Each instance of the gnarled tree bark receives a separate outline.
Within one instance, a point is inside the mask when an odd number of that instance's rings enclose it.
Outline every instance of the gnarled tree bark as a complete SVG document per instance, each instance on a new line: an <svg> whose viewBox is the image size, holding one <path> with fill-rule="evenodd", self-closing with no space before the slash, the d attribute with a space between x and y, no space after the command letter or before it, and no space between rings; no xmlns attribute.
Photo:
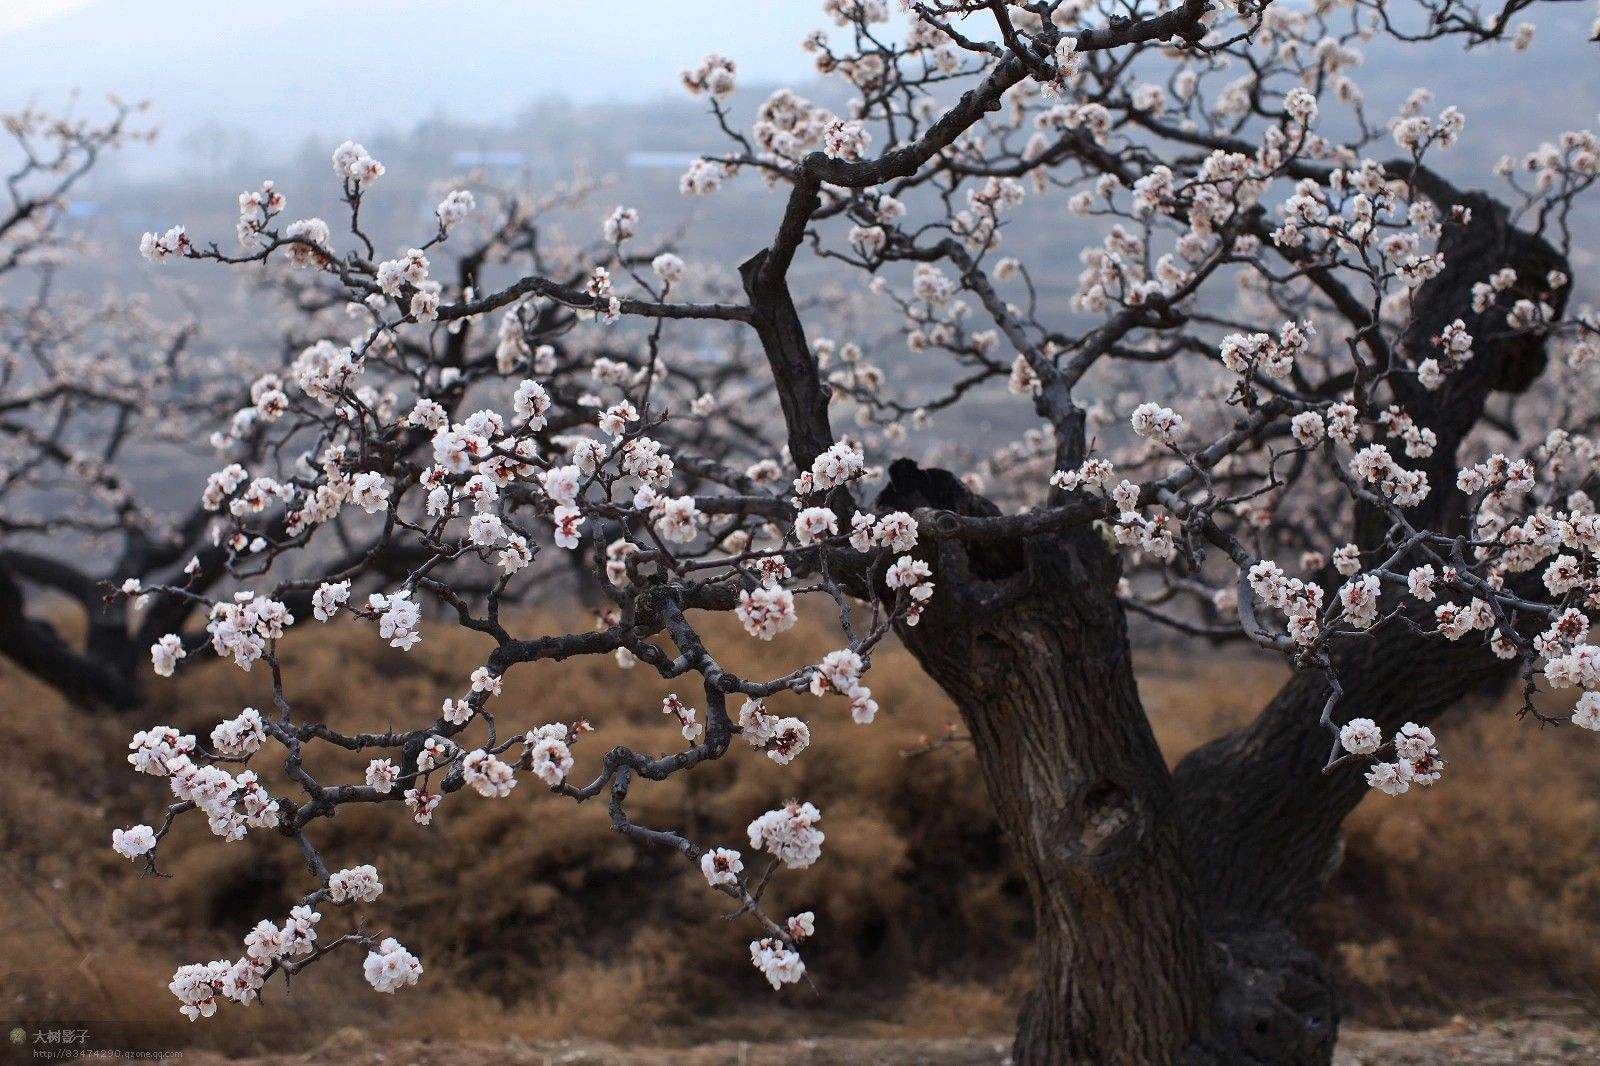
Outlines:
<svg viewBox="0 0 1600 1066"><path fill-rule="evenodd" d="M934 561L939 591L919 627L902 629L902 637L924 667L958 705L971 732L989 795L1031 889L1039 937L1038 985L1021 1020L1018 1061L1162 1061L1171 1059L1198 1024L1210 995L1208 949L1179 852L1170 779L1141 706L1132 672L1125 623L1115 601L1116 561L1092 531L1025 541L1018 550L974 554L946 541ZM968 511L976 502L955 497L955 480L898 463L883 504Z"/></svg>
<svg viewBox="0 0 1600 1066"><path fill-rule="evenodd" d="M1205 912L1183 852L1176 793L1136 690L1125 616L1116 598L1118 560L1094 531L1083 529L990 546L941 541L931 555L937 590L919 626L899 629L905 644L958 706L971 733L984 783L1033 895L1037 941L1037 982L1020 1019L1014 1055L1018 1063L1278 1062L1291 1046L1304 1062L1330 1056L1335 1023L1331 994L1318 963L1278 927L1216 927ZM965 514L993 513L948 473L896 462L879 504L898 508L930 507Z"/></svg>

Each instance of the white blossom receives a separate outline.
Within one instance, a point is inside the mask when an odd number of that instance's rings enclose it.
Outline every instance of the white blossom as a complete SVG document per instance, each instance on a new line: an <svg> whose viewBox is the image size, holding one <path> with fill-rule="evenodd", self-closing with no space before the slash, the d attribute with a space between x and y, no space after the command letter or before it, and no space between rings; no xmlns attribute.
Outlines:
<svg viewBox="0 0 1600 1066"><path fill-rule="evenodd" d="M709 884L713 887L736 884L740 873L744 867L740 854L734 850L720 847L706 851L701 857L700 863L701 869Z"/></svg>
<svg viewBox="0 0 1600 1066"><path fill-rule="evenodd" d="M824 835L816 826L822 815L811 803L792 802L783 807L769 811L750 823L748 833L751 847L766 851L780 860L787 868L798 869L810 866L819 858Z"/></svg>
<svg viewBox="0 0 1600 1066"><path fill-rule="evenodd" d="M379 992L392 993L402 987L416 985L423 971L420 961L393 938L385 938L375 950L369 951L363 966L364 975L368 983Z"/></svg>
<svg viewBox="0 0 1600 1066"><path fill-rule="evenodd" d="M1383 740L1382 732L1370 718L1355 718L1340 729L1340 741L1345 750L1354 754L1370 754L1376 751L1382 746Z"/></svg>
<svg viewBox="0 0 1600 1066"><path fill-rule="evenodd" d="M117 853L131 860L136 859L152 851L157 843L154 831L150 826L140 824L124 829L119 828L114 830L112 836L112 846Z"/></svg>
<svg viewBox="0 0 1600 1066"><path fill-rule="evenodd" d="M370 865L362 865L353 868L340 870L331 875L328 882L330 898L336 903L358 902L371 903L384 891L376 868Z"/></svg>

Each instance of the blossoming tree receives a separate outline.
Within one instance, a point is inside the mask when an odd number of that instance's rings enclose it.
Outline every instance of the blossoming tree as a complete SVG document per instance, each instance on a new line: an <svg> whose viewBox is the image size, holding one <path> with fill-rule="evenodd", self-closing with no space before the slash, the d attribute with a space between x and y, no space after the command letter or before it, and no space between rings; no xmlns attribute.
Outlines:
<svg viewBox="0 0 1600 1066"><path fill-rule="evenodd" d="M177 622L168 606L158 606L138 624L125 603L107 597L109 579L162 571L198 548L209 514L185 524L142 504L127 469L155 448L193 440L187 427L213 408L236 407L238 369L194 360L194 323L159 313L143 298L119 296L99 301L66 291L60 271L84 250L67 217L67 199L105 153L150 136L139 124L141 107L114 101L106 119L59 116L31 108L0 116L7 136L4 209L0 209L0 497L0 654L81 705L131 706L147 669L145 648ZM43 591L78 609L84 637L76 646L36 601Z"/></svg>
<svg viewBox="0 0 1600 1066"><path fill-rule="evenodd" d="M806 39L819 68L856 94L844 116L780 90L748 121L734 106L735 63L714 55L684 77L728 142L682 176L688 197L756 176L775 192L768 241L739 266L737 288L642 238L642 213L618 207L591 245L550 247L530 202L453 189L413 249L381 254L360 221L385 167L352 141L332 154L348 220L294 219L273 186L242 195L238 251L194 240L180 225L143 238L147 258L217 264L289 263L356 336L316 341L254 384L240 420L268 446L217 471L203 493L227 580L129 585L131 593L203 609L206 635L164 634L150 649L157 674L170 674L202 648L271 673L272 707L229 712L207 739L156 726L133 737L133 768L168 780L175 800L153 824L117 830L114 847L152 869L174 821L200 815L227 841L262 832L293 840L308 867L307 894L286 920L257 923L237 959L183 966L170 986L191 1018L250 1003L265 981L353 945L373 986L388 993L423 978L423 964L396 939L317 927L333 910L382 901L379 870L319 846L319 823L348 803L386 804L426 826L459 802L513 802L518 785L605 803L618 833L681 853L752 927L751 959L776 990L803 977L802 947L827 915L768 913L763 892L776 870L823 862L822 811L801 799L752 814L746 843L695 839L630 817L631 791L726 757L803 758L813 728L870 728L872 655L892 630L961 709L987 790L1034 897L1039 971L1015 1041L1019 1062L1328 1062L1338 1019L1326 972L1292 932L1338 859L1340 821L1373 789L1394 797L1439 780L1444 767L1430 723L1469 694L1524 679L1527 718L1600 729L1600 649L1586 641L1600 586L1591 403L1600 320L1569 308L1570 205L1600 172L1600 138L1574 130L1501 167L1501 194L1463 189L1444 164L1466 120L1417 91L1388 122L1371 118L1352 74L1365 41L1456 39L1472 48L1527 47L1519 0L1495 10L1438 0L1401 11L1376 0L1280 4L1032 2L827 0L836 29ZM407 650L437 624L468 627L493 643L444 702L382 732L340 733L298 711L279 643L317 625L365 625ZM1296 669L1253 723L1166 767L1134 685L1129 614L1206 641L1248 640ZM660 756L498 697L511 670L586 654L698 684L703 700L664 699L685 744ZM864 342L809 335L788 279L798 257L863 275L915 360L950 366L893 387ZM959 474L898 457L912 432L962 419L962 401L994 384L1038 422L1019 441ZM1030 196L1100 228L1070 300L1046 299L1032 267L1005 252L1006 226ZM817 662L774 662L763 677L733 673L696 619L731 611L754 641L783 633L812 598L838 619L840 648ZM575 561L609 603L593 632L536 632L501 604L550 557ZM306 755L328 745L367 761L357 780L314 776ZM304 576L330 530L364 530L360 550ZM820 698L811 721L776 715L765 701L786 691ZM672 345L680 330L726 341L720 361ZM1504 417L1494 397L1532 392L1543 401ZM1540 677L1566 701L1558 714L1532 703ZM781 411L781 442L763 439L762 405Z"/></svg>

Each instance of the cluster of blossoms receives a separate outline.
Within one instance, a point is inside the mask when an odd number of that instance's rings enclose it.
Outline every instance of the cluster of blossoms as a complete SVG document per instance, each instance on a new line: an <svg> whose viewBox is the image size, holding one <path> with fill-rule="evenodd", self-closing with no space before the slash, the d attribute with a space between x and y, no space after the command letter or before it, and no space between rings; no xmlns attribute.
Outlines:
<svg viewBox="0 0 1600 1066"><path fill-rule="evenodd" d="M768 937L750 943L751 961L776 991L785 984L797 982L804 974L805 966L798 952L776 938Z"/></svg>
<svg viewBox="0 0 1600 1066"><path fill-rule="evenodd" d="M808 802L791 802L783 807L767 812L751 822L748 827L750 848L767 851L789 869L802 869L810 866L820 858L824 833L816 827L821 818L820 810Z"/></svg>
<svg viewBox="0 0 1600 1066"><path fill-rule="evenodd" d="M733 93L735 86L736 64L728 58L714 54L706 57L695 70L682 72L682 80L685 87L691 94L698 95L707 94L716 99L725 98Z"/></svg>
<svg viewBox="0 0 1600 1066"><path fill-rule="evenodd" d="M242 759L254 754L266 740L266 731L259 710L246 707L237 718L222 721L211 732L212 749L219 755L230 758Z"/></svg>
<svg viewBox="0 0 1600 1066"><path fill-rule="evenodd" d="M1417 365L1418 381L1428 389L1436 389L1442 385L1448 372L1461 369L1472 357L1473 337L1468 333L1464 321L1457 319L1444 328L1434 340L1434 345L1439 353L1438 358L1430 357L1421 360Z"/></svg>
<svg viewBox="0 0 1600 1066"><path fill-rule="evenodd" d="M183 226L175 225L160 234L149 232L142 235L139 247L141 255L145 258L154 262L160 262L170 257L182 256L188 253L192 246Z"/></svg>
<svg viewBox="0 0 1600 1066"><path fill-rule="evenodd" d="M588 731L588 722L580 722L572 730L560 723L548 724L526 734L524 739L527 750L526 761L532 772L550 788L556 788L563 782L574 764L570 744L579 732Z"/></svg>
<svg viewBox="0 0 1600 1066"><path fill-rule="evenodd" d="M1371 719L1357 718L1342 726L1338 735L1342 747L1353 756L1371 756L1383 750L1391 750L1395 757L1393 761L1377 761L1366 774L1367 785L1391 796L1403 794L1413 785L1427 786L1441 779L1444 762L1435 745L1435 736L1428 727L1409 722L1394 734L1392 740L1385 746L1382 732Z"/></svg>
<svg viewBox="0 0 1600 1066"><path fill-rule="evenodd" d="M678 722L684 739L691 742L697 742L704 734L704 726L697 721L697 709L686 704L677 694L670 694L662 701L662 713L674 718Z"/></svg>
<svg viewBox="0 0 1600 1066"><path fill-rule="evenodd" d="M129 745L128 763L139 772L168 779L172 793L180 803L189 804L205 814L212 832L226 840L241 840L250 828L272 828L278 825L279 804L260 783L254 771L245 770L236 777L214 765L200 765L193 760L197 753L195 738L163 725L136 733ZM221 736L238 740L241 749L259 747L260 716L249 708L240 718L218 726ZM132 859L143 852L129 852L135 841L152 843L147 826L136 826L128 832L134 836L116 839L117 851Z"/></svg>
<svg viewBox="0 0 1600 1066"><path fill-rule="evenodd" d="M435 212L439 220L441 229L447 231L463 221L477 209L476 199L470 190L456 189L450 191L437 206Z"/></svg>
<svg viewBox="0 0 1600 1066"><path fill-rule="evenodd" d="M1242 375L1260 372L1273 379L1281 380L1289 376L1298 358L1305 352L1311 337L1315 335L1315 327L1310 323L1285 322L1275 338L1268 333L1232 334L1223 339L1220 348L1220 356L1223 363L1230 371Z"/></svg>
<svg viewBox="0 0 1600 1066"><path fill-rule="evenodd" d="M1169 561L1177 555L1176 526L1171 515L1146 516L1140 512L1142 491L1139 486L1125 478L1112 485L1115 475L1115 465L1103 458L1092 457L1073 470L1057 470L1050 475L1049 483L1053 488L1090 493L1100 498L1114 515L1108 525L1109 534L1116 545L1136 549L1140 557L1163 562ZM1180 422L1179 416L1166 412Z"/></svg>
<svg viewBox="0 0 1600 1066"><path fill-rule="evenodd" d="M266 652L270 643L280 639L295 620L281 601L242 590L230 601L221 601L213 606L206 627L213 649L219 656L232 658L246 672ZM158 653L152 648L153 658Z"/></svg>
<svg viewBox="0 0 1600 1066"><path fill-rule="evenodd" d="M797 497L808 497L849 483L863 476L866 471L865 457L858 447L848 442L840 442L831 446L814 460L811 469L795 479L793 487Z"/></svg>
<svg viewBox="0 0 1600 1066"><path fill-rule="evenodd" d="M255 1001L266 979L273 970L281 968L288 972L297 965L296 960L318 951L316 926L323 916L311 906L302 904L293 908L289 917L281 926L264 919L244 938L245 954L237 960L190 964L178 968L168 988L179 999L181 1012L191 1020L215 1015L220 997L246 1006Z"/></svg>
<svg viewBox="0 0 1600 1066"><path fill-rule="evenodd" d="M236 232L240 246L247 248L257 247L267 226L286 206L286 199L275 187L274 183L269 180L263 182L260 190L241 192L238 202L240 212Z"/></svg>
<svg viewBox="0 0 1600 1066"><path fill-rule="evenodd" d="M1248 585L1257 602L1266 607L1283 612L1287 617L1287 634L1300 645L1312 645L1321 635L1319 616L1323 606L1324 594L1321 586L1290 577L1274 561L1264 560L1253 565L1247 572ZM1368 586L1363 583L1361 595L1365 595Z"/></svg>
<svg viewBox="0 0 1600 1066"><path fill-rule="evenodd" d="M764 751L773 762L783 765L790 763L809 746L811 739L810 729L802 719L791 717L778 717L767 712L765 701L760 699L747 699L740 711L737 719L741 735L751 746Z"/></svg>
<svg viewBox="0 0 1600 1066"><path fill-rule="evenodd" d="M364 147L353 141L347 140L339 145L332 154L332 162L335 173L345 181L357 187L368 185L382 175L385 171L384 165L368 154Z"/></svg>
<svg viewBox="0 0 1600 1066"><path fill-rule="evenodd" d="M517 783L512 768L492 754L482 749L478 749L463 756L460 763L462 776L466 783L481 795L490 798L502 798L508 795Z"/></svg>
<svg viewBox="0 0 1600 1066"><path fill-rule="evenodd" d="M1405 469L1393 457L1385 445L1371 444L1357 452L1350 461L1350 472L1360 480L1373 486L1386 498L1400 507L1415 507L1427 498L1430 488L1425 471Z"/></svg>
<svg viewBox="0 0 1600 1066"><path fill-rule="evenodd" d="M878 704L873 698L870 689L860 682L867 665L866 661L857 651L846 648L828 653L810 672L809 688L814 695L823 696L831 693L844 696L849 700L852 717L858 724L869 724L874 720L878 710ZM920 612L920 600L914 600L913 607Z"/></svg>
<svg viewBox="0 0 1600 1066"><path fill-rule="evenodd" d="M1131 415L1131 423L1134 431L1138 436L1155 440L1172 447L1177 437L1183 432L1185 422L1182 416L1170 409L1151 402L1147 402L1138 406Z"/></svg>
<svg viewBox="0 0 1600 1066"><path fill-rule="evenodd" d="M330 898L336 903L357 902L370 903L377 899L384 889L376 870L372 865L364 865L339 871L331 875L328 882Z"/></svg>
<svg viewBox="0 0 1600 1066"><path fill-rule="evenodd" d="M798 620L793 593L770 579L754 590L741 590L739 606L735 610L736 615L749 634L762 640L769 640L794 626Z"/></svg>
<svg viewBox="0 0 1600 1066"><path fill-rule="evenodd" d="M870 134L861 122L839 119L835 119L824 128L822 135L823 150L831 157L847 160L858 160L864 156L870 141Z"/></svg>
<svg viewBox="0 0 1600 1066"><path fill-rule="evenodd" d="M423 971L420 961L393 938L385 938L376 948L368 953L363 965L363 972L368 982L379 992L392 993L400 988L416 985Z"/></svg>
<svg viewBox="0 0 1600 1066"><path fill-rule="evenodd" d="M417 627L420 621L420 605L412 599L410 590L403 589L391 594L372 593L368 598L368 608L377 618L379 635L389 642L390 646L407 652L422 639Z"/></svg>

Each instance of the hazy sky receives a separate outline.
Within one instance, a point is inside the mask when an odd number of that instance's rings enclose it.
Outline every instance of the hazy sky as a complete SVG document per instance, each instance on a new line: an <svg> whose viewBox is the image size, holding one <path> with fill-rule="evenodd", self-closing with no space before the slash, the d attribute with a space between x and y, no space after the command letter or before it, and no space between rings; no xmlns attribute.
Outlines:
<svg viewBox="0 0 1600 1066"><path fill-rule="evenodd" d="M803 34L821 23L820 4L809 0L391 0L278 0L257 4L195 0L0 0L0 109L29 102L55 106L74 88L93 100L112 90L130 99L153 99L166 128L180 134L211 118L273 134L359 136L386 126L406 126L438 112L489 119L505 117L540 95L559 93L577 100L639 99L676 91L677 73L712 49L735 58L749 80L766 81L807 77L810 59L798 47Z"/></svg>
<svg viewBox="0 0 1600 1066"><path fill-rule="evenodd" d="M579 102L683 97L677 74L714 50L737 60L742 84L802 83L814 76L810 58L798 45L805 33L826 23L819 0L273 0L0 0L0 111L30 103L57 110L79 89L88 107L112 90L130 100L151 99L163 137L149 152L125 152L125 164L138 169L185 156L226 158L239 151L267 154L314 140L331 143L409 129L435 115L492 123L509 117L543 96L560 95ZM1382 40L1372 42L1360 77L1379 116L1419 83L1438 90L1439 101L1463 106L1475 151L1523 151L1562 129L1593 124L1600 101L1600 56L1587 40L1591 5L1563 4L1534 9L1540 37L1528 54L1499 49L1483 59L1465 56L1457 42L1404 50ZM204 139L217 127L256 136Z"/></svg>

